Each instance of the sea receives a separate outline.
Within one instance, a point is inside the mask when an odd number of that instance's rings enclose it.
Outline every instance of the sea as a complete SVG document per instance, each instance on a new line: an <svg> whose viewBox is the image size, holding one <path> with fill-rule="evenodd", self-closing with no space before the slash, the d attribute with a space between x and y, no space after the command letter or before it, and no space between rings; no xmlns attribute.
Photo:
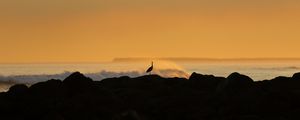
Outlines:
<svg viewBox="0 0 300 120"><path fill-rule="evenodd" d="M7 91L9 87L15 84L25 84L30 85L35 83L44 81L52 79L58 79L62 80L74 72L78 71L95 80L99 81L106 78L125 76L136 77L151 74L145 72L147 68L151 66L151 61L123 61L121 62L110 62L88 63L46 63L16 64L0 64L0 91ZM153 71L150 73L159 75L163 77L182 77L187 78L194 72L202 74L226 77L234 72L238 72L242 74L246 75L250 77L256 81L265 80L269 80L279 76L284 76L291 77L295 73L300 72L300 60L254 60L250 61L246 60L238 61L240 60L224 61L178 61L158 60L154 60Z"/></svg>

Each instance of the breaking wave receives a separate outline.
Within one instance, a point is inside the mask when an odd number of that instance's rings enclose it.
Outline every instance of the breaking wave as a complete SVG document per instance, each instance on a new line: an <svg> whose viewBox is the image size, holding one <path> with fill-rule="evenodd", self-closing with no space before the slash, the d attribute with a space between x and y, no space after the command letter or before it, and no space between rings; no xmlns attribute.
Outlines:
<svg viewBox="0 0 300 120"><path fill-rule="evenodd" d="M119 77L123 76L136 77L146 75L150 73L145 73L146 68L142 67L139 67L141 68L134 66L139 69L133 69L129 67L122 70L107 69L105 68L101 70L93 72L88 72L83 69L75 70L66 70L65 72L61 71L61 73L54 73L40 74L38 73L34 74L30 74L8 75L0 75L0 91L6 91L11 85L18 84L25 84L30 85L35 83L40 82L46 81L52 79L58 79L63 80L74 72L78 71L83 73L86 76L91 78L96 81L99 81L106 78ZM189 73L188 73L182 68L176 64L172 62L166 61L156 61L155 64L154 69L151 74L156 74L161 76L164 77L178 77L187 78L189 77ZM117 64L113 64L110 66L117 66Z"/></svg>
<svg viewBox="0 0 300 120"><path fill-rule="evenodd" d="M68 76L74 72L65 71L67 72L64 72L59 74L55 74L33 75L18 75L4 76L0 76L0 82L15 83L23 83L30 84L34 83L48 80L53 79L58 79L62 80L66 78ZM124 76L135 77L145 75L147 74L143 71L99 71L101 72L89 73L84 73L86 76L92 78L92 79L97 81L101 80L105 78L117 77ZM157 74L163 77L182 77L186 78L190 75L189 74L182 70L174 69L161 69L153 71L153 74Z"/></svg>

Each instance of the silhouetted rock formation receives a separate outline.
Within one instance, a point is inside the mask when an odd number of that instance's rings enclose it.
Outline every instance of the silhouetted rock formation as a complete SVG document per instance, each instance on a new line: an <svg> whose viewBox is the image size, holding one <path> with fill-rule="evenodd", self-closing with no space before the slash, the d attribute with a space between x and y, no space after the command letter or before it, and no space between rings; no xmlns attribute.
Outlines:
<svg viewBox="0 0 300 120"><path fill-rule="evenodd" d="M17 96L23 94L27 92L28 88L26 85L22 84L17 84L11 87L10 88L8 92L9 93L12 95L16 95Z"/></svg>
<svg viewBox="0 0 300 120"><path fill-rule="evenodd" d="M128 77L110 78L99 81L93 81L77 71L64 80L50 80L32 85L29 88L25 85L15 85L10 88L8 92L0 93L0 119L3 120L293 120L300 119L300 73L293 74L293 77L278 77L271 80L260 81L254 82L250 77L237 73L233 73L226 78L222 77L216 77L212 75L204 75L196 73L192 74L189 79L181 78L164 78L157 75L150 75L133 78Z"/></svg>
<svg viewBox="0 0 300 120"><path fill-rule="evenodd" d="M300 80L300 71L299 73L295 73L292 77L293 80Z"/></svg>

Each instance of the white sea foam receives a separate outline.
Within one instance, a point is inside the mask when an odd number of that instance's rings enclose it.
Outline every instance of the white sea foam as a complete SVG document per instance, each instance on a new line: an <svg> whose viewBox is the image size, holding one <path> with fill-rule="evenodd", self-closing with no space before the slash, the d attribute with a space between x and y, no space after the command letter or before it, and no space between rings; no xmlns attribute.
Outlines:
<svg viewBox="0 0 300 120"><path fill-rule="evenodd" d="M59 79L63 80L73 72L78 71L83 73L87 76L93 79L98 81L107 78L124 76L135 77L143 75L146 75L145 71L150 65L151 61L143 61L141 62L116 62L88 64L0 64L0 91L6 90L10 85L17 83L23 83L32 84L37 82L44 81L51 79ZM227 62L181 62L159 61L155 60L154 63L154 67L153 74L157 74L166 77L183 77L188 78L192 72L197 72L203 74L209 74L226 77L233 72L238 72L249 76L255 80L261 80L270 79L274 78L278 76L291 76L295 73L300 71L300 62L284 62L286 61L278 62L270 62L266 61L262 62L233 62L235 61Z"/></svg>
<svg viewBox="0 0 300 120"><path fill-rule="evenodd" d="M0 81L12 83L25 83L30 84L34 83L48 80L53 79L58 79L62 80L64 79L75 71L71 72L65 72L58 74L51 74L31 75L16 75L4 76L0 76ZM135 77L149 74L142 71L99 71L101 72L89 73L84 73L86 76L98 81L101 80L105 78L117 77L124 76ZM160 69L158 70L154 70L153 73L159 75L163 77L182 77L186 78L190 75L189 74L182 70L174 69Z"/></svg>

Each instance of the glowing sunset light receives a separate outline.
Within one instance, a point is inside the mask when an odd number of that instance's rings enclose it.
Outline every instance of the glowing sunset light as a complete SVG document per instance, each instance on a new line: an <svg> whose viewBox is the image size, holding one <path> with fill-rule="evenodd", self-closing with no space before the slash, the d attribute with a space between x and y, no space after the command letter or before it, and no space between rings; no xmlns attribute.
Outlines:
<svg viewBox="0 0 300 120"><path fill-rule="evenodd" d="M2 0L0 3L0 42L0 56L6 56L0 59L0 63L39 62L90 62L109 61L117 57L185 57L208 58L300 58L300 46L300 34L300 10L298 1L290 0L256 0L252 1L236 0L231 1L219 0L201 0L197 1L187 0L177 0L173 1L169 0L159 1L142 0L138 1L129 0L125 2L120 0L105 1L85 0L86 1L77 0L73 1L67 0L47 0L42 2L37 0L31 0L24 2L20 0Z"/></svg>

